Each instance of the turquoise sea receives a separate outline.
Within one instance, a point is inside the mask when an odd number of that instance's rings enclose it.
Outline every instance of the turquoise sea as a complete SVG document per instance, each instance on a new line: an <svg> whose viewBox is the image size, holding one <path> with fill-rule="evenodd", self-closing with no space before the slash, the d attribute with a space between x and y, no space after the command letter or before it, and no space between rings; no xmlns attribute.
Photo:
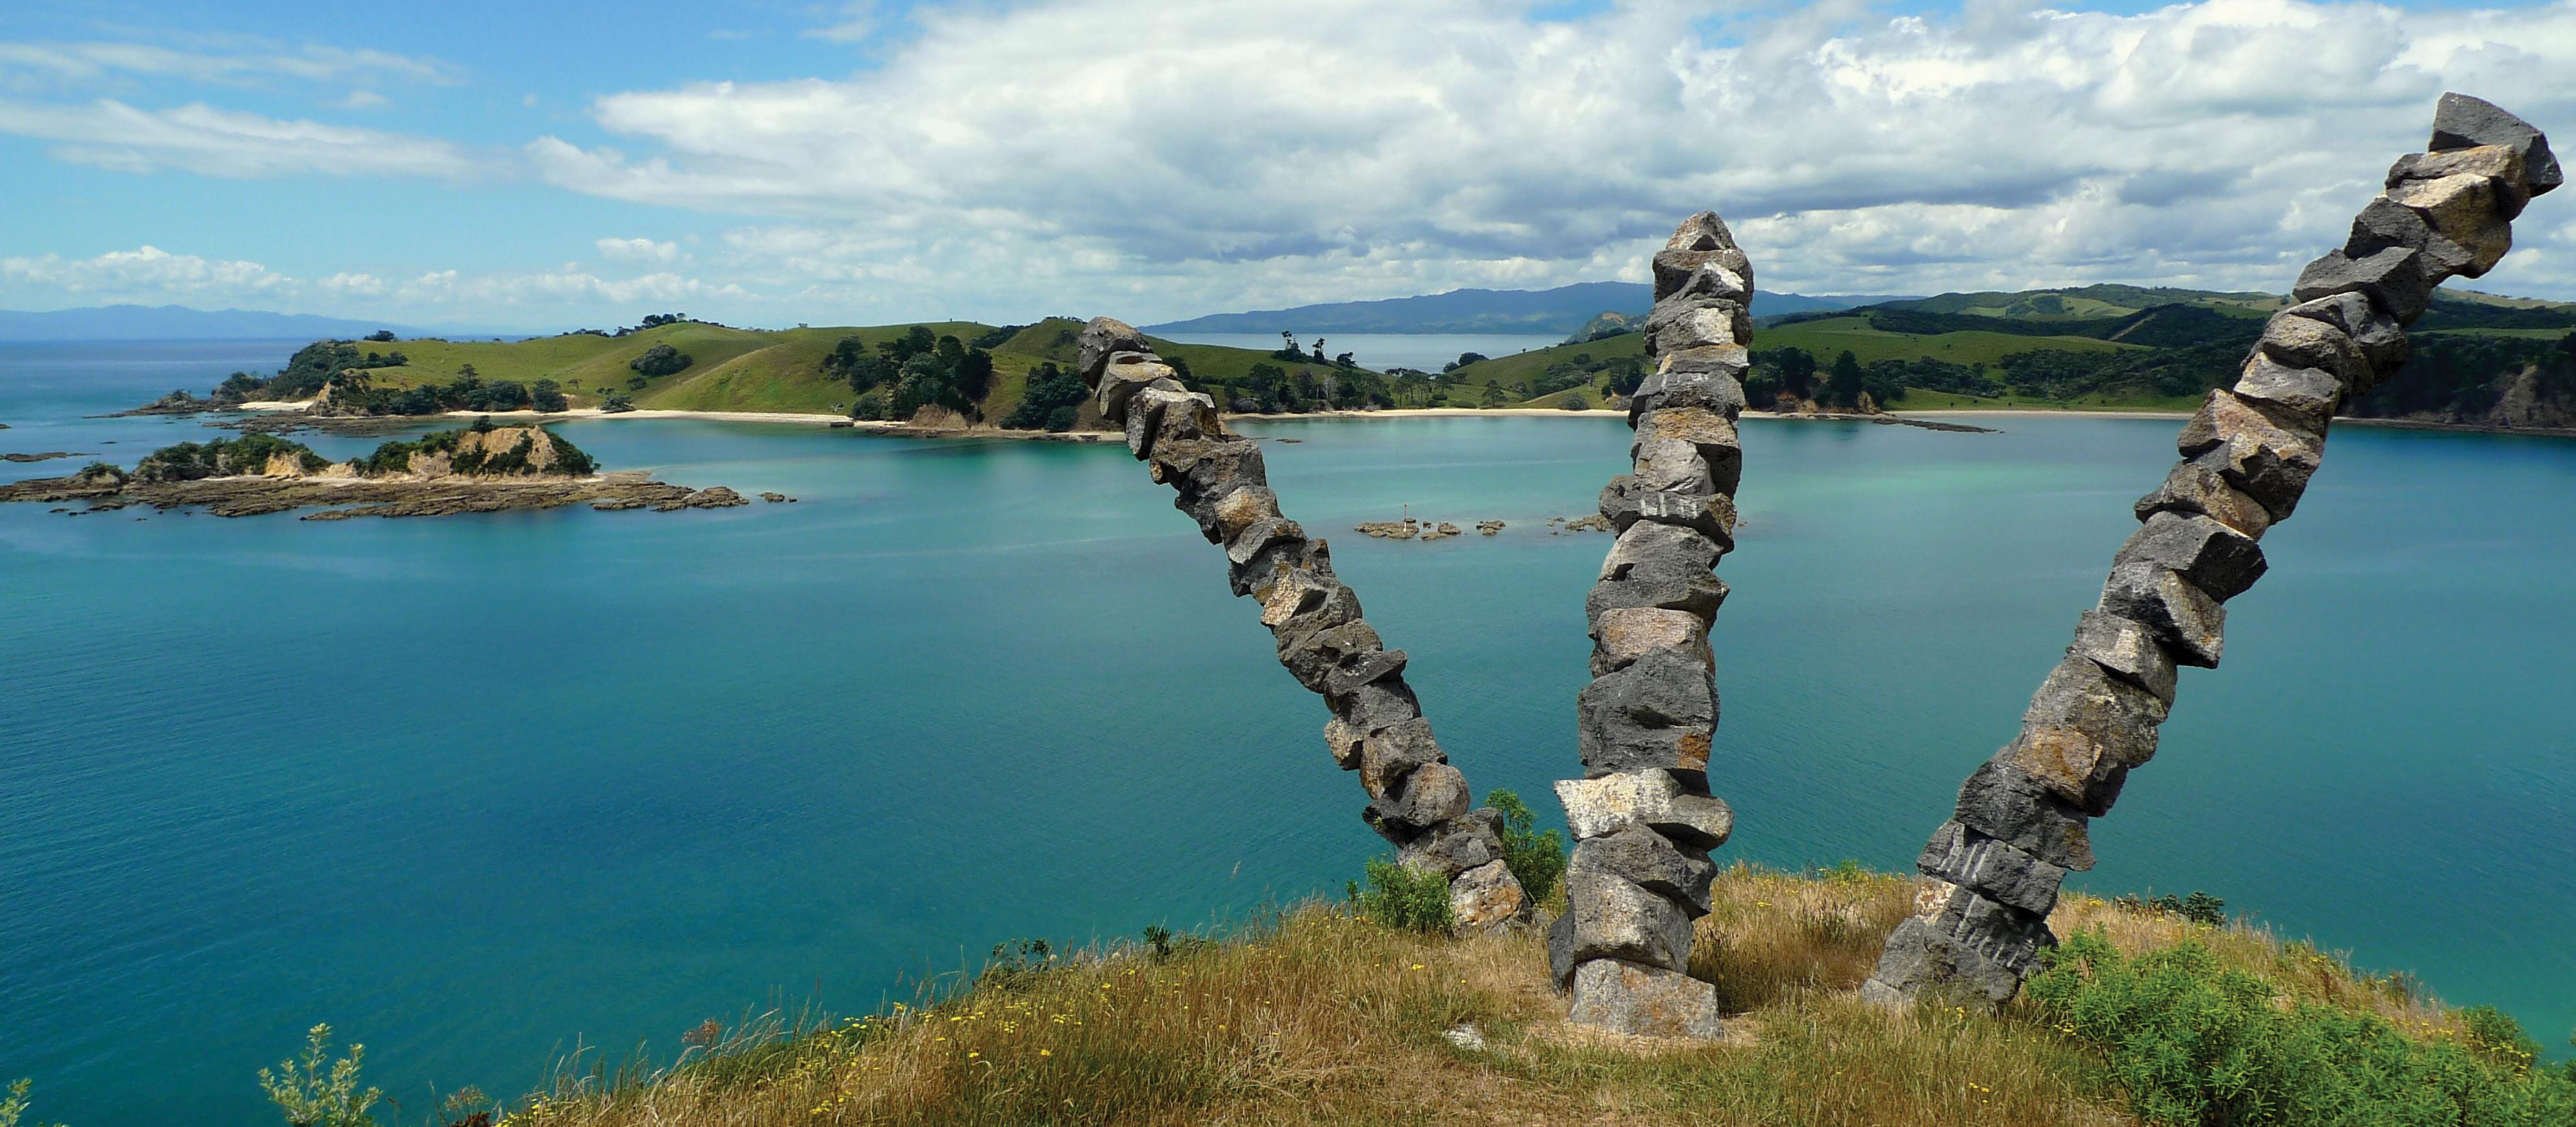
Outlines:
<svg viewBox="0 0 2576 1127"><path fill-rule="evenodd" d="M1077 942L1208 920L1338 888L1373 850L1357 787L1322 750L1323 708L1277 667L1251 604L1228 597L1221 560L1119 446L905 441L791 426L618 420L568 423L564 432L611 468L649 468L678 483L788 492L800 503L672 514L559 512L336 523L0 507L0 1075L35 1077L41 1114L87 1127L271 1122L253 1078L319 1020L368 1045L368 1073L418 1119L434 1085L520 1093L575 1047L668 1055L690 1026L780 1003L862 1011L1021 935ZM2552 1045L2576 1028L2576 695L2576 442L2343 427L2299 515L2266 538L2274 572L2232 606L2226 666L2188 674L2160 752L2097 830L2096 892L2207 890L2283 931L2422 978L2448 1000L2500 1004ZM1726 708L1711 775L1741 818L1724 856L1791 868L1848 859L1903 870L1969 770L2007 738L2172 454L2173 421L2007 418L1983 436L1842 423L1749 422L1743 534L1715 639ZM1444 744L1478 788L1515 787L1551 816L1547 782L1574 772L1572 698L1586 679L1582 600L1607 538L1549 534L1546 518L1582 513L1624 460L1626 428L1606 418L1261 423L1287 512L1326 533L1399 514L1510 526L1428 545L1333 534L1336 561L1417 685ZM281 361L291 344L0 348L0 451L91 450L121 461L206 430L192 421L78 418ZM67 473L78 461L0 466L9 479ZM343 456L377 441L323 437L313 444Z"/></svg>

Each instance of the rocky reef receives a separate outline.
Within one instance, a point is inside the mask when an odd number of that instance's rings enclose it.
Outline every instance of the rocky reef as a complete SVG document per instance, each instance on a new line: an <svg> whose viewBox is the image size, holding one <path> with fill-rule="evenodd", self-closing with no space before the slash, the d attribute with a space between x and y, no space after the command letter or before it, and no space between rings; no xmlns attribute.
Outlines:
<svg viewBox="0 0 2576 1127"><path fill-rule="evenodd" d="M1694 921L1710 913L1711 854L1731 833L1733 812L1710 792L1707 773L1718 710L1709 630L1728 590L1712 570L1732 545L1742 455L1735 425L1746 402L1740 379L1750 364L1752 269L1719 216L1705 211L1685 220L1653 262L1655 305L1643 328L1651 370L1629 402L1633 472L1615 477L1600 494L1599 516L1617 536L1585 604L1594 646L1591 683L1577 698L1577 740L1585 777L1555 784L1576 843L1566 876L1568 911L1553 924L1549 945L1553 980L1572 993L1572 1021L1634 1035L1714 1037L1721 1032L1714 986L1687 975Z"/></svg>
<svg viewBox="0 0 2576 1127"><path fill-rule="evenodd" d="M2268 567L2257 542L2269 527L2290 517L2321 460L2330 420L2343 404L2393 375L2409 355L2405 328L2425 312L2435 286L2452 277L2479 277L2511 247L2510 220L2564 178L2543 134L2510 113L2476 98L2446 93L2439 102L2427 151L2401 157L2353 223L2347 243L2302 270L2290 305L2271 316L2233 388L2214 389L2178 436L2179 465L2133 508L2143 526L2116 554L2099 604L2079 617L2073 643L2036 693L2018 736L1975 772L1916 863L1925 880L1912 915L1895 929L1863 994L1890 1004L1931 991L2000 1006L2040 969L2039 951L2057 942L2046 923L2066 874L2093 866L2088 820L2109 813L2131 771L2149 761L2176 694L2178 667L2216 668L2222 655L2225 602L2249 589Z"/></svg>
<svg viewBox="0 0 2576 1127"><path fill-rule="evenodd" d="M260 433L205 443L182 443L148 454L132 472L99 462L70 477L39 479L0 486L0 502L86 502L86 508L61 510L73 516L143 505L161 510L199 509L215 516L240 517L316 507L306 520L444 515L589 504L598 510L707 508L746 505L744 497L724 487L699 490L652 480L643 473L598 474L595 463L572 444L542 427L478 427L385 444L368 458L332 463L299 444Z"/></svg>
<svg viewBox="0 0 2576 1127"><path fill-rule="evenodd" d="M1322 695L1331 715L1323 730L1327 748L1337 766L1357 773L1369 800L1363 819L1397 849L1399 863L1447 878L1453 924L1463 931L1490 929L1522 918L1532 905L1503 859L1501 813L1489 808L1473 808L1464 774L1448 762L1403 675L1408 659L1404 650L1388 649L1362 615L1358 596L1335 576L1325 541L1311 538L1281 511L1258 443L1226 430L1210 395L1189 392L1133 326L1103 316L1088 323L1078 337L1078 367L1102 419L1123 428L1128 446L1154 479L1176 491L1175 507L1195 520L1207 541L1224 547L1232 592L1259 602L1261 622L1273 632L1279 661L1304 687Z"/></svg>

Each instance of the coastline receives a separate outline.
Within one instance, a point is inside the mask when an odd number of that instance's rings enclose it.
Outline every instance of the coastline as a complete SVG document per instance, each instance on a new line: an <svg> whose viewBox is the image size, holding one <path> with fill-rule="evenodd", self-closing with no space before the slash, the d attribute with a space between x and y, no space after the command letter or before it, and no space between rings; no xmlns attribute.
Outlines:
<svg viewBox="0 0 2576 1127"><path fill-rule="evenodd" d="M892 437L927 438L984 438L1005 440L1095 443L1121 437L1117 432L1057 432L1009 430L987 426L958 429L917 428L901 422L854 420L832 413L639 409L611 414L592 407L550 413L531 411L491 412L453 411L420 419L489 417L498 420L574 420L649 419L771 423L848 429ZM1875 417L1841 413L1805 414L1746 411L1742 419L1797 422L1940 421L2023 417L2185 420L2192 412L2154 409L1943 408L1887 412ZM1491 408L1430 407L1324 411L1308 413L1226 413L1225 419L1271 422L1497 417L1626 418L1623 409ZM2419 420L2336 416L2336 425L2576 439L2576 428L2528 428ZM256 401L239 404L235 412L296 414L304 408L304 402ZM398 416L352 416L356 418L405 418Z"/></svg>

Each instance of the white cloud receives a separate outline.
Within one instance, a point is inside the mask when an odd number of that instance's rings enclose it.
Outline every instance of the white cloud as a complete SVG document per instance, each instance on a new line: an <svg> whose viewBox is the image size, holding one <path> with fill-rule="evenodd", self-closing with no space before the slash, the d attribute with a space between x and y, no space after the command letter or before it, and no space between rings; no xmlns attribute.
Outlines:
<svg viewBox="0 0 2576 1127"><path fill-rule="evenodd" d="M388 99L375 91L364 89L357 89L333 103L336 107L352 110L364 110L381 108L389 104Z"/></svg>
<svg viewBox="0 0 2576 1127"><path fill-rule="evenodd" d="M239 50L183 50L136 42L0 42L0 67L48 74L64 80L93 81L118 73L221 83L242 83L277 77L317 82L396 80L456 82L457 69L438 60L370 49L354 49L315 45L292 48L260 40L246 40Z"/></svg>
<svg viewBox="0 0 2576 1127"><path fill-rule="evenodd" d="M146 244L135 250L112 252L85 259L64 259L56 255L0 258L0 283L14 289L34 287L105 302L205 298L231 300L273 296L292 289L294 281L252 261L212 260L193 255L172 254Z"/></svg>
<svg viewBox="0 0 2576 1127"><path fill-rule="evenodd" d="M602 258L614 261L639 261L672 262L680 256L676 244L639 238L602 238L595 240L595 247Z"/></svg>
<svg viewBox="0 0 2576 1127"><path fill-rule="evenodd" d="M0 302L43 307L116 303L226 305L347 315L379 314L529 326L622 316L695 301L735 307L755 303L758 297L735 284L710 282L665 269L622 278L570 268L549 271L469 273L449 268L395 278L364 272L340 272L308 282L250 261L210 259L147 246L71 260L54 254L0 258Z"/></svg>
<svg viewBox="0 0 2576 1127"><path fill-rule="evenodd" d="M1462 285L1536 286L1642 274L1642 256L1682 213L1714 206L1739 226L1767 288L1880 292L2114 280L2274 288L2333 240L2394 155L2421 145L2433 98L2446 87L2485 93L2542 123L2576 118L2576 4L2484 13L2277 0L2209 0L2130 16L2042 11L2012 0L1973 0L1956 16L1869 21L1853 3L1753 17L1680 0L1637 0L1583 21L1538 20L1507 0L1321 0L1301 5L1072 0L1057 4L925 14L884 64L840 81L709 83L598 98L595 119L644 153L541 137L526 155L554 184L632 202L778 218L729 241L741 263L855 303L957 301L905 313L1115 309L1146 318L1263 302L1382 296ZM2576 289L2549 256L2528 256L2493 277L2529 289Z"/></svg>
<svg viewBox="0 0 2576 1127"><path fill-rule="evenodd" d="M462 180L483 170L459 148L441 140L372 130L333 126L307 120L283 120L195 103L163 110L142 109L110 98L79 106L0 100L0 132L52 142L51 154L65 161L124 171L146 172L172 168L225 178L273 178L300 174L422 176Z"/></svg>

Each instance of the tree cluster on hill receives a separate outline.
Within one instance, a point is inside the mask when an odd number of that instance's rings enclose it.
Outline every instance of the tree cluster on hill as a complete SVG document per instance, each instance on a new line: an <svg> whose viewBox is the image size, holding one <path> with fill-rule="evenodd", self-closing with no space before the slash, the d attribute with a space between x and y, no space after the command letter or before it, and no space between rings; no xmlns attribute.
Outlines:
<svg viewBox="0 0 2576 1127"><path fill-rule="evenodd" d="M843 338L822 362L825 375L848 382L858 397L851 417L872 420L908 420L925 404L951 409L970 420L981 418L980 402L990 393L994 376L993 356L983 347L970 347L953 335L940 335L925 326L914 325L901 336L870 347L858 336Z"/></svg>
<svg viewBox="0 0 2576 1127"><path fill-rule="evenodd" d="M668 342L654 345L629 362L629 367L639 375L630 379L630 386L641 389L641 381L677 373L690 367L694 362L692 357L679 351Z"/></svg>
<svg viewBox="0 0 2576 1127"><path fill-rule="evenodd" d="M2563 413L2576 414L2576 331L2558 339L2419 333L2413 336L2410 358L2398 374L2346 408L2347 414L2363 417L2446 416L2467 421L2481 417L2496 406L2506 377L2531 368L2534 399L2558 406Z"/></svg>
<svg viewBox="0 0 2576 1127"><path fill-rule="evenodd" d="M471 364L462 366L454 379L446 384L423 384L401 389L374 386L365 371L343 371L325 383L329 393L329 413L345 415L419 416L460 410L498 412L532 409L542 412L560 412L569 409L569 401L555 381L548 379L526 384L515 381L482 381Z"/></svg>
<svg viewBox="0 0 2576 1127"><path fill-rule="evenodd" d="M495 452L487 449L461 450L466 433L491 433L495 428L490 419L480 418L469 428L434 432L409 441L388 441L353 465L363 477L409 472L414 455L424 453L450 454L450 468L453 473L480 476L533 476L542 472L586 476L597 472L597 461L551 430L539 431L533 428L509 448ZM536 463L536 440L541 433L553 447L553 462L542 470Z"/></svg>
<svg viewBox="0 0 2576 1127"><path fill-rule="evenodd" d="M252 433L233 439L216 439L205 443L183 442L146 454L132 476L146 482L188 481L214 477L263 473L272 459L282 454L297 459L307 472L323 469L329 463L304 445L268 434Z"/></svg>
<svg viewBox="0 0 2576 1127"><path fill-rule="evenodd" d="M1283 346L1271 354L1271 358L1292 363L1302 363L1329 364L1340 369L1349 370L1357 367L1353 353L1346 352L1329 359L1325 350L1326 340L1319 336L1309 352L1299 346L1293 332L1282 330Z"/></svg>
<svg viewBox="0 0 2576 1127"><path fill-rule="evenodd" d="M1751 353L1752 366L1744 381L1748 405L1758 410L1791 407L1810 401L1825 408L1856 410L1892 402L1904 397L1910 361L1884 361L1864 367L1853 352L1845 349L1828 366L1803 349L1793 346Z"/></svg>
<svg viewBox="0 0 2576 1127"><path fill-rule="evenodd" d="M265 377L235 371L213 390L210 397L212 406L228 407L256 399L297 400L313 397L335 376L345 371L398 367L408 363L408 357L398 351L383 354L359 348L354 342L339 340L318 341L299 349L276 375ZM378 335L390 339L390 333Z"/></svg>
<svg viewBox="0 0 2576 1127"><path fill-rule="evenodd" d="M1042 363L1029 374L1021 403L1000 421L1003 428L1025 430L1040 429L1060 433L1069 431L1077 420L1079 407L1089 397L1089 390L1077 373L1061 369L1051 361Z"/></svg>

